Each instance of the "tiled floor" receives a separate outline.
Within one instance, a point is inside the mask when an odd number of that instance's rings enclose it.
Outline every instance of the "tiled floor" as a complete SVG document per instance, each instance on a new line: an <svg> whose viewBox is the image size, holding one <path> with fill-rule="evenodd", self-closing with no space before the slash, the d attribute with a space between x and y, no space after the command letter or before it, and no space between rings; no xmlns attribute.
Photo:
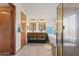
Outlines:
<svg viewBox="0 0 79 59"><path fill-rule="evenodd" d="M79 56L79 46L64 46L64 56Z"/></svg>
<svg viewBox="0 0 79 59"><path fill-rule="evenodd" d="M44 43L30 43L28 44L21 49L16 55L17 56L52 56L52 49L50 44Z"/></svg>

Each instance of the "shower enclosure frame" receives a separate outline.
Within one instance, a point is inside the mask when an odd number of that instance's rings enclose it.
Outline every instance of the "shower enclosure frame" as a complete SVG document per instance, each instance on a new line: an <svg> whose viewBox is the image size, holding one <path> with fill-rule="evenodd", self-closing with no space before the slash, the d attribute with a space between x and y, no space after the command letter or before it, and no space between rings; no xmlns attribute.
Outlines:
<svg viewBox="0 0 79 59"><path fill-rule="evenodd" d="M59 56L63 56L63 11L64 13L63 8L63 3L59 3L59 5L57 7L57 13L56 26L56 55ZM59 31L58 27L59 25L58 24L59 22L58 17L58 13L59 7L61 7L60 10L61 8L60 12L61 10L60 19L61 23L60 21L60 28L61 26L60 31L60 45L59 47L58 40L58 34L59 36L58 29ZM60 49L59 50L59 48L60 48Z"/></svg>

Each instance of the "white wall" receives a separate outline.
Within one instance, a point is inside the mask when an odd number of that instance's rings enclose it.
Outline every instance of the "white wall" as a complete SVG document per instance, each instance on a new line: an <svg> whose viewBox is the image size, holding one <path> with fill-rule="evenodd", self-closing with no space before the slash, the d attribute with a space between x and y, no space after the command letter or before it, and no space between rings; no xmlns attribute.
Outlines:
<svg viewBox="0 0 79 59"><path fill-rule="evenodd" d="M16 53L21 47L21 32L18 33L18 26L21 27L21 12L23 12L26 16L26 13L23 7L19 4L14 4L16 7L16 26L15 24L16 28Z"/></svg>

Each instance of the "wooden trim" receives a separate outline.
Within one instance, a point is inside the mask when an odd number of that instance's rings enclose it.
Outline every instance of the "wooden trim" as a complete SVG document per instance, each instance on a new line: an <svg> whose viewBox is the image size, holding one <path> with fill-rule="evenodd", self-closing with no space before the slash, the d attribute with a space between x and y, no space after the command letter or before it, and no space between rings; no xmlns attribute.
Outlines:
<svg viewBox="0 0 79 59"><path fill-rule="evenodd" d="M11 55L15 55L16 53L16 36L15 31L16 33L15 29L16 17L16 8L12 3L8 3L12 8L13 9L12 12L12 36L13 34L12 39L12 51Z"/></svg>
<svg viewBox="0 0 79 59"><path fill-rule="evenodd" d="M21 48L20 49L24 48L22 46L22 30L21 33ZM25 13L21 12L21 29L22 27L22 14L23 14Z"/></svg>
<svg viewBox="0 0 79 59"><path fill-rule="evenodd" d="M21 48L15 53L17 53L23 48Z"/></svg>

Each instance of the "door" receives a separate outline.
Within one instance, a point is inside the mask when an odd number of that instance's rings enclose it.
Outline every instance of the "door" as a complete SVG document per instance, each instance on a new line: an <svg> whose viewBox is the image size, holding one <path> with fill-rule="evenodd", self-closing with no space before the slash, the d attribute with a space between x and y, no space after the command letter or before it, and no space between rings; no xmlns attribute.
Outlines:
<svg viewBox="0 0 79 59"><path fill-rule="evenodd" d="M21 12L21 24L22 28L21 37L21 46L22 48L25 44L26 46L26 17L23 12L22 14Z"/></svg>
<svg viewBox="0 0 79 59"><path fill-rule="evenodd" d="M79 45L79 28L78 30L79 26L79 7L75 7L77 6L79 6L79 4L73 3L64 3L64 17L63 24L65 28L64 29L64 38L63 39L64 43L63 41L64 47L63 45L64 50L63 48L64 52L64 54L62 55L67 56L79 56L79 47L78 49ZM72 7L73 5L74 7ZM78 38L77 36L78 34Z"/></svg>
<svg viewBox="0 0 79 59"><path fill-rule="evenodd" d="M12 31L11 33L12 28L11 30L12 23L11 14L11 9L12 11L11 7L0 7L0 54L10 54L12 51L11 44L12 46L11 42L12 36Z"/></svg>
<svg viewBox="0 0 79 59"><path fill-rule="evenodd" d="M57 29L56 27L57 31L56 37L57 47L57 54L58 56L62 56L63 54L63 4L60 3L57 8Z"/></svg>

